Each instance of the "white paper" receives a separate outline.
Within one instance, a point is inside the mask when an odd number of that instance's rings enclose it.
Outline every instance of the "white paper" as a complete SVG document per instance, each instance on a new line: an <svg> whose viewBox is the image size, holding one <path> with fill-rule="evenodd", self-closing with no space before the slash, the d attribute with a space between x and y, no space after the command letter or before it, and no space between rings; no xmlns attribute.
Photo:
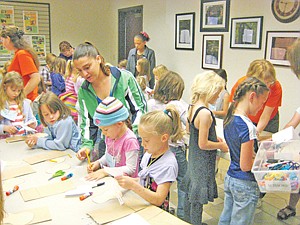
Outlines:
<svg viewBox="0 0 300 225"><path fill-rule="evenodd" d="M123 176L123 172L121 168L117 167L108 167L104 166L104 168L105 172L114 177L116 177Z"/></svg>
<svg viewBox="0 0 300 225"><path fill-rule="evenodd" d="M139 215L135 213L131 214L118 220L111 222L110 225L128 225L126 224L131 225L150 225L144 218Z"/></svg>
<svg viewBox="0 0 300 225"><path fill-rule="evenodd" d="M273 134L272 136L272 140L277 144L278 144L292 140L296 140L299 139L297 136L295 131L293 127L291 126L278 132Z"/></svg>
<svg viewBox="0 0 300 225"><path fill-rule="evenodd" d="M6 109L2 109L1 112L1 116L2 116L12 121L15 121L16 117L17 119L18 112L16 111L14 111Z"/></svg>
<svg viewBox="0 0 300 225"><path fill-rule="evenodd" d="M92 187L88 185L82 185L80 186L79 186L75 189L65 192L65 196L69 197L73 196L77 196L82 195L89 192L93 192Z"/></svg>

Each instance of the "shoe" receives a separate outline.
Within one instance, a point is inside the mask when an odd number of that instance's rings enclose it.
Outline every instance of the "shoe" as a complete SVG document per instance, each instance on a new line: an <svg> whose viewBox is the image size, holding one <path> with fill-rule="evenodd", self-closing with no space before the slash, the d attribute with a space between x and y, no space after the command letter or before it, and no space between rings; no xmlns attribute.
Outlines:
<svg viewBox="0 0 300 225"><path fill-rule="evenodd" d="M262 200L263 199L259 198L257 203L256 208L260 208L262 204Z"/></svg>
<svg viewBox="0 0 300 225"><path fill-rule="evenodd" d="M292 216L295 216L296 214L296 213L295 209L291 208L290 206L286 206L286 207L280 210L277 215L277 219L281 220L285 220Z"/></svg>

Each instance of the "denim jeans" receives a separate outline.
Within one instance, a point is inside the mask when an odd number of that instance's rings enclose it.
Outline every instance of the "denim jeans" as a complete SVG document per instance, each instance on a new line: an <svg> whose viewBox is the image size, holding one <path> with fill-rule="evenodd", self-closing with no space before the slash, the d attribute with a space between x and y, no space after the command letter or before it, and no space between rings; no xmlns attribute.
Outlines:
<svg viewBox="0 0 300 225"><path fill-rule="evenodd" d="M225 175L224 190L225 195L223 212L222 213L218 225L249 225L253 224L255 210L259 196L259 189L256 181L250 181L238 179Z"/></svg>
<svg viewBox="0 0 300 225"><path fill-rule="evenodd" d="M177 212L177 216L181 219L185 218L184 217L184 203L185 193L178 188L180 185L182 180L186 173L187 169L187 162L185 152L185 147L183 146L177 147L169 146L171 151L174 153L178 164L178 170L177 185L178 201Z"/></svg>

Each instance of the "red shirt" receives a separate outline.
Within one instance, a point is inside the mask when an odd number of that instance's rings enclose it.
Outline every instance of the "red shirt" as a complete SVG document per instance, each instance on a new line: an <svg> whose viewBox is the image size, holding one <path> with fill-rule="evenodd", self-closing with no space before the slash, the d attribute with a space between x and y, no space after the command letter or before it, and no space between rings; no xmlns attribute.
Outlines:
<svg viewBox="0 0 300 225"><path fill-rule="evenodd" d="M30 79L30 75L38 72L38 70L31 55L28 51L24 50L17 50L13 59L10 66L8 68L8 72L12 71L16 71L17 72L22 76L24 84L24 88ZM36 87L32 92L27 95L27 98L31 100L32 102L38 95L38 87Z"/></svg>

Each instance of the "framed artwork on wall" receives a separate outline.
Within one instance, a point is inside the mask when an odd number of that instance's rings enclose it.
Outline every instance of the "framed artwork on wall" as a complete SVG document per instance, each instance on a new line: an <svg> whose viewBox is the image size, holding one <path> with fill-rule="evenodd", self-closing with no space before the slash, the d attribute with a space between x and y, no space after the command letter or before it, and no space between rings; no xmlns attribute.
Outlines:
<svg viewBox="0 0 300 225"><path fill-rule="evenodd" d="M201 4L200 19L200 31L203 32L227 32L228 30L229 20L230 4L230 0L200 0Z"/></svg>
<svg viewBox="0 0 300 225"><path fill-rule="evenodd" d="M222 68L222 60L223 40L223 35L203 35L203 39L202 56L202 68L205 69L218 69Z"/></svg>
<svg viewBox="0 0 300 225"><path fill-rule="evenodd" d="M288 60L287 59L287 51L288 49L293 43L298 38L300 38L300 31L267 31L266 40L265 55L265 59L269 60L273 65L287 66L291 66Z"/></svg>
<svg viewBox="0 0 300 225"><path fill-rule="evenodd" d="M235 48L256 49L261 49L262 30L263 28L263 16L258 16L260 17L252 17L236 18L232 18L231 21L230 47L231 48Z"/></svg>
<svg viewBox="0 0 300 225"><path fill-rule="evenodd" d="M176 14L175 21L175 49L180 50L194 50L194 44L195 18L195 14L194 12L192 13L188 13Z"/></svg>

